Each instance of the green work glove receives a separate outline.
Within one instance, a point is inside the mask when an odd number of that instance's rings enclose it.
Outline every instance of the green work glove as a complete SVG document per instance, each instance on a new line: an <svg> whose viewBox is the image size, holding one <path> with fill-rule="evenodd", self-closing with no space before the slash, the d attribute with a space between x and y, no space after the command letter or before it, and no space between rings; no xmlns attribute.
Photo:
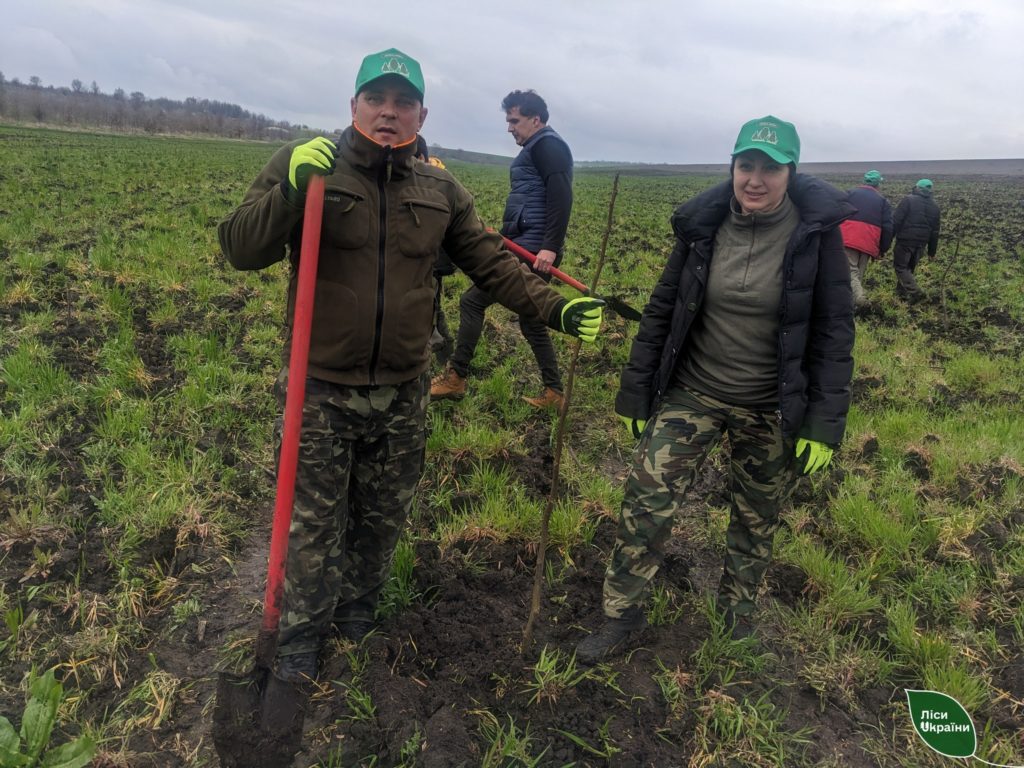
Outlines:
<svg viewBox="0 0 1024 768"><path fill-rule="evenodd" d="M795 453L803 474L810 474L827 466L831 461L833 454L833 449L824 443L798 438Z"/></svg>
<svg viewBox="0 0 1024 768"><path fill-rule="evenodd" d="M562 309L560 315L562 331L589 343L595 340L600 328L603 312L604 301L592 298L577 298L566 302Z"/></svg>
<svg viewBox="0 0 1024 768"><path fill-rule="evenodd" d="M310 176L314 173L329 174L334 170L337 156L337 148L335 144L325 137L317 137L307 142L297 146L293 150L290 158L288 179L285 188L287 198L294 202L300 201L305 195Z"/></svg>
<svg viewBox="0 0 1024 768"><path fill-rule="evenodd" d="M621 420L625 425L634 439L639 439L641 436L647 424L647 420L643 419L637 419L617 414Z"/></svg>

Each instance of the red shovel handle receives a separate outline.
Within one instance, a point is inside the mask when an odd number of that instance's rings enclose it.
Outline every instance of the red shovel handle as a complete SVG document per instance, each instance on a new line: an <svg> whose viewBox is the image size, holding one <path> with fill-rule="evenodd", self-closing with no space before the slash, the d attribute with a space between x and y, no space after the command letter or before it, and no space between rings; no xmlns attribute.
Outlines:
<svg viewBox="0 0 1024 768"><path fill-rule="evenodd" d="M564 283L585 294L589 294L590 290L584 284L573 278L553 266L550 271L551 276L556 277ZM502 237L507 248L515 254L532 264L536 262L536 255L516 243L507 237Z"/></svg>
<svg viewBox="0 0 1024 768"><path fill-rule="evenodd" d="M276 631L280 617L289 534L294 498L296 473L309 350L324 198L324 176L314 174L309 181L306 196L290 355L282 441L279 464L262 628L268 634Z"/></svg>

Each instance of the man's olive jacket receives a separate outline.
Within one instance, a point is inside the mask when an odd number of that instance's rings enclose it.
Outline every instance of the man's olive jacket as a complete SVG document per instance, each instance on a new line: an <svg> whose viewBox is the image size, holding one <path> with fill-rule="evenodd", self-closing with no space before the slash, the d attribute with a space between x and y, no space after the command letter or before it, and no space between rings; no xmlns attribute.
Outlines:
<svg viewBox="0 0 1024 768"><path fill-rule="evenodd" d="M520 314L541 319L561 331L560 312L566 301L503 247L501 236L487 230L476 213L471 195L446 171L414 159L415 142L401 148L382 147L350 126L339 139L336 171L327 177L309 360L309 376L346 385L393 385L415 378L428 368L430 357L429 340L433 325L434 265L442 246L459 268L503 304ZM289 256L293 267L288 292L289 339L296 291L303 214L302 201L291 203L285 194L291 151L303 141L295 141L277 151L249 189L240 206L218 225L220 246L232 265L244 270L262 269Z"/></svg>

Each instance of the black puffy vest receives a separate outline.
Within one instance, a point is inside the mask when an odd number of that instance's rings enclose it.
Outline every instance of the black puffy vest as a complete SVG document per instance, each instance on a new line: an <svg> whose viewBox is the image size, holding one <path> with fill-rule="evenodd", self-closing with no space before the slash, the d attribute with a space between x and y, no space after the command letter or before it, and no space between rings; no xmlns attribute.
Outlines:
<svg viewBox="0 0 1024 768"><path fill-rule="evenodd" d="M552 128L545 126L531 137L524 145L510 167L510 191L505 208L501 233L528 250L535 252L539 250L543 243L546 224L546 190L544 181L533 162L532 149L540 140L550 137L566 143Z"/></svg>

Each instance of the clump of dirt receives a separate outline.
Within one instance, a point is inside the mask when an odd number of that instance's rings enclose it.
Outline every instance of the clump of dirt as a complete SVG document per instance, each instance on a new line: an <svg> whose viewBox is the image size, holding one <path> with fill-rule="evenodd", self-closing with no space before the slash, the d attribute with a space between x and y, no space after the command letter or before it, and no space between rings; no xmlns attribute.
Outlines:
<svg viewBox="0 0 1024 768"><path fill-rule="evenodd" d="M904 453L903 460L903 466L917 479L922 482L927 482L931 476L931 471L930 467L932 460L931 452L923 446L912 446Z"/></svg>
<svg viewBox="0 0 1024 768"><path fill-rule="evenodd" d="M869 462L880 452L880 445L877 436L872 434L865 436L860 446L856 451L862 461Z"/></svg>
<svg viewBox="0 0 1024 768"><path fill-rule="evenodd" d="M1008 481L1013 480L1018 483L1024 480L1024 469L1010 458L1006 457L997 462L987 466L971 466L957 476L958 499L962 503L977 503L989 499L998 499L1002 497L1007 486Z"/></svg>
<svg viewBox="0 0 1024 768"><path fill-rule="evenodd" d="M851 382L850 387L852 399L857 402L859 407L867 411L887 409L891 404L892 400L886 393L885 382L882 378L875 376L855 376Z"/></svg>

